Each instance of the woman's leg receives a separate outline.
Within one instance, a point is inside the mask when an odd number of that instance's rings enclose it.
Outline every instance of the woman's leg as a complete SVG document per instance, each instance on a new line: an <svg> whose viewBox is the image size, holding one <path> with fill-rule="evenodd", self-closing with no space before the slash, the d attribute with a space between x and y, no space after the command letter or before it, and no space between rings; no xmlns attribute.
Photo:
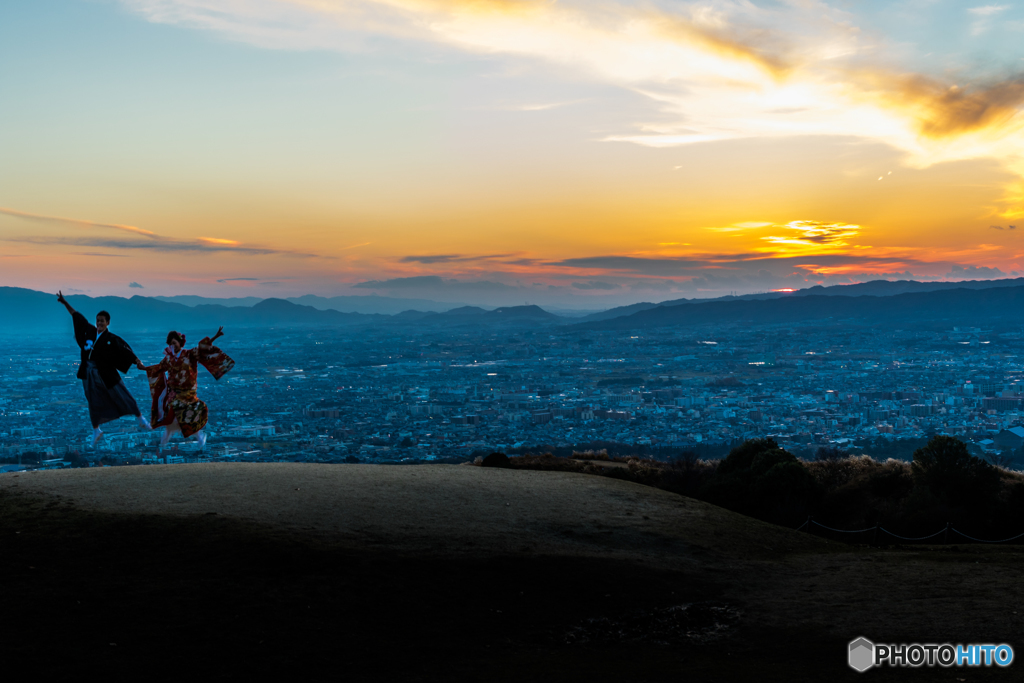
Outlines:
<svg viewBox="0 0 1024 683"><path fill-rule="evenodd" d="M200 447L200 450L204 449L207 437L204 430L199 430L195 435Z"/></svg>
<svg viewBox="0 0 1024 683"><path fill-rule="evenodd" d="M161 449L165 446L175 432L179 431L179 427L176 419L175 421L165 427L165 432L161 439L160 444Z"/></svg>

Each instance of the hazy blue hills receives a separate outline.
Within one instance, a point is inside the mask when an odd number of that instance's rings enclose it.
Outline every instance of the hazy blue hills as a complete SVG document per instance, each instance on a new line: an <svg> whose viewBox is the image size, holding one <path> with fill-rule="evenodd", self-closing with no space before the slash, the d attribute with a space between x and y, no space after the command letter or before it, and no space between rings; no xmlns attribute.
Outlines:
<svg viewBox="0 0 1024 683"><path fill-rule="evenodd" d="M636 329L701 324L787 324L814 321L842 321L858 324L1005 326L1024 325L1024 279L956 283L873 282L837 287L816 287L794 292L699 300L674 300L659 304L638 303L579 318L560 317L535 305L503 307L490 310L474 306L461 306L442 311L407 309L391 314L350 313L321 307L326 298L262 299L249 305L247 299L228 300L230 305L196 297L95 297L68 295L68 301L90 319L101 309L110 311L114 330L161 331L176 329L205 334L219 327L374 326L413 329L488 327L504 328L561 327L579 330ZM52 293L0 286L1 333L49 332L62 333L70 331L70 318ZM298 300L320 299L320 306L297 304Z"/></svg>
<svg viewBox="0 0 1024 683"><path fill-rule="evenodd" d="M99 310L107 310L111 315L111 329L155 332L175 329L194 334L211 334L221 325L226 327L351 326L388 325L397 327L422 326L531 326L561 323L567 321L536 306L505 307L492 310L467 306L443 312L407 311L394 315L348 313L302 305L283 299L264 299L250 306L214 304L187 305L155 297L90 297L82 295L67 295L68 302L91 321ZM0 287L0 316L4 320L3 333L42 332L65 333L71 330L71 318L53 294L20 288Z"/></svg>
<svg viewBox="0 0 1024 683"><path fill-rule="evenodd" d="M91 321L99 310L107 310L111 315L111 329L116 330L163 331L174 329L211 335L219 326L252 327L309 325L327 326L348 325L363 325L386 320L386 316L346 313L330 310L324 311L278 299L265 299L249 307L212 304L190 306L139 296L128 298L67 295L68 302ZM19 288L1 287L0 292L0 316L4 321L4 331L12 333L46 331L59 332L71 330L71 319L64 307L57 302L54 294Z"/></svg>
<svg viewBox="0 0 1024 683"><path fill-rule="evenodd" d="M288 297L284 299L289 302L322 310L332 310L349 313L394 315L409 310L421 310L429 312L443 312L460 306L461 304L438 302L430 300L385 297L381 296L347 296L325 297L314 295L305 295L300 297ZM189 306L208 305L220 305L230 307L251 307L263 300L259 297L209 298L192 295L178 295L176 296L156 296L151 298L161 301Z"/></svg>

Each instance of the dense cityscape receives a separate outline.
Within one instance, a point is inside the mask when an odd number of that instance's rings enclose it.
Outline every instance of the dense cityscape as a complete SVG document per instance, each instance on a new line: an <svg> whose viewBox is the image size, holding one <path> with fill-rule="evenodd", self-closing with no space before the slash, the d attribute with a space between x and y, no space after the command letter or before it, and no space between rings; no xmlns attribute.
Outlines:
<svg viewBox="0 0 1024 683"><path fill-rule="evenodd" d="M624 333L561 328L460 331L312 329L229 330L221 346L238 364L218 383L200 367L199 396L210 405L209 440L201 451L196 440L177 437L159 451L160 430L145 431L126 418L104 426L104 436L94 447L81 382L75 378L79 355L73 340L56 336L6 344L0 376L0 467L6 469L190 462L210 460L392 463L471 460L491 452L541 452L609 448L609 452L667 459L688 451L706 458L721 457L739 440L768 435L799 457L812 458L821 445L909 460L915 447L934 434L953 434L995 463L1021 468L1022 425L1021 334L969 328L929 331L830 326L743 326L739 325ZM125 334L144 361L155 362L163 347L158 336ZM146 414L151 403L145 375L133 369L123 380Z"/></svg>

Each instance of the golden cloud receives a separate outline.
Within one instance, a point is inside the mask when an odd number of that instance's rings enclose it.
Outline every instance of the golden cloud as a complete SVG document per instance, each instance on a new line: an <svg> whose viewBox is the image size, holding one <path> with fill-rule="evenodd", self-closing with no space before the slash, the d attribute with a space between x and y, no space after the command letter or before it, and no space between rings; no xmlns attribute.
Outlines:
<svg viewBox="0 0 1024 683"><path fill-rule="evenodd" d="M763 240L776 245L788 245L814 248L819 249L832 249L848 246L846 239L856 236L860 231L860 226L856 225L840 223L826 223L813 221L799 220L783 225L774 227L788 230L791 234L765 236Z"/></svg>

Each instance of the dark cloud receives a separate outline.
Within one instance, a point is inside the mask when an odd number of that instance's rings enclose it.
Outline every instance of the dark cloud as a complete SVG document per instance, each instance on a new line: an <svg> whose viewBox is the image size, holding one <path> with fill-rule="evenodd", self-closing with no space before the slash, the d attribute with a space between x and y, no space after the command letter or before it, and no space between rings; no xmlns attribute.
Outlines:
<svg viewBox="0 0 1024 683"><path fill-rule="evenodd" d="M442 254L440 255L406 256L399 260L403 263L413 263L411 262L426 264L445 263L465 260L464 256L456 254Z"/></svg>
<svg viewBox="0 0 1024 683"><path fill-rule="evenodd" d="M680 291L684 289L690 288L690 281L685 281L679 282L667 279L645 279L632 282L629 286L630 291L648 291L663 292Z"/></svg>
<svg viewBox="0 0 1024 683"><path fill-rule="evenodd" d="M166 239L132 240L96 238L90 237L45 237L28 236L17 238L3 238L4 241L19 243L39 244L50 246L59 245L110 248L128 250L141 250L176 253L185 252L218 253L226 252L253 255L287 255L308 258L331 258L305 253L260 247L233 245L202 241L190 241Z"/></svg>
<svg viewBox="0 0 1024 683"><path fill-rule="evenodd" d="M506 258L515 254L497 254L474 256L470 256L458 254L439 254L437 255L415 255L403 257L400 261L402 263L412 263L431 264L488 260Z"/></svg>
<svg viewBox="0 0 1024 683"><path fill-rule="evenodd" d="M549 266L586 269L601 269L646 276L668 276L672 277L691 276L698 277L714 271L743 273L763 269L774 271L791 271L795 268L809 269L813 266L820 267L862 264L884 268L888 264L911 264L922 263L914 259L898 258L891 259L847 254L824 254L784 257L773 257L762 254L731 254L727 255L708 255L701 259L687 258L656 258L621 256L605 256L574 258L543 264Z"/></svg>
<svg viewBox="0 0 1024 683"><path fill-rule="evenodd" d="M587 282L575 282L571 284L573 288L581 290L613 290L622 288L617 284L591 280Z"/></svg>
<svg viewBox="0 0 1024 683"><path fill-rule="evenodd" d="M966 266L954 265L949 273L945 274L947 278L956 279L994 279L1007 277L1007 274L999 269L985 266L976 266L972 265Z"/></svg>
<svg viewBox="0 0 1024 683"><path fill-rule="evenodd" d="M1024 101L1024 76L1017 74L1002 81L978 87L960 87L919 75L892 79L888 85L901 102L913 102L920 107L917 124L922 134L934 138L952 137L968 132L1004 123L1016 115L1019 107Z"/></svg>
<svg viewBox="0 0 1024 683"><path fill-rule="evenodd" d="M135 281L129 283L128 287L131 288L140 288L140 289L144 288L144 286L137 282L133 282Z"/></svg>
<svg viewBox="0 0 1024 683"><path fill-rule="evenodd" d="M439 276L415 276L417 277L397 278L380 281L376 280L368 281L353 285L354 288L376 289L391 289L425 287L439 287L444 286L445 281Z"/></svg>
<svg viewBox="0 0 1024 683"><path fill-rule="evenodd" d="M516 290L517 288L502 283L490 281L465 281L453 279L444 279L438 276L416 276L404 278L397 278L380 281L375 280L354 284L354 288L381 290L420 289L442 290L505 291Z"/></svg>
<svg viewBox="0 0 1024 683"><path fill-rule="evenodd" d="M128 258L128 255L120 254L110 254L94 252L73 252L74 255L94 257Z"/></svg>

